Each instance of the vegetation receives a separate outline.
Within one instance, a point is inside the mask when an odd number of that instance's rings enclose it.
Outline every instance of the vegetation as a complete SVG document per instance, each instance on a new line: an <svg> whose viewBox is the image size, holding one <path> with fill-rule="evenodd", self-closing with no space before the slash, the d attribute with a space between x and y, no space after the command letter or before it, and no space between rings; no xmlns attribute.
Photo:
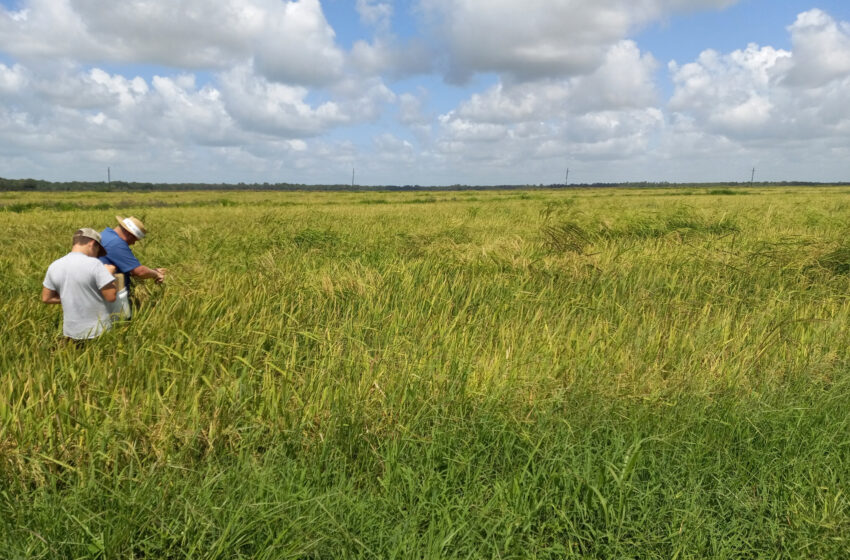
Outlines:
<svg viewBox="0 0 850 560"><path fill-rule="evenodd" d="M850 424L849 187L722 191L683 189L430 192L0 193L0 232L8 244L0 259L0 546L5 558L842 558L850 555ZM81 348L61 342L60 310L37 301L46 265L67 251L71 233L80 226L107 227L119 211L142 218L152 234L135 247L143 262L172 270L166 285L140 287L138 316Z"/></svg>
<svg viewBox="0 0 850 560"><path fill-rule="evenodd" d="M778 183L766 182L747 183L733 182L711 183L672 184L667 182L587 183L565 185L561 184L537 185L503 185L475 186L458 184L447 186L396 185L368 186L348 184L333 184L325 185L286 183L247 183L241 182L236 184L220 183L163 183L112 181L84 181L54 182L29 178L23 179L0 178L0 192L18 191L41 192L79 192L83 191L104 192L146 192L179 191L183 192L200 191L300 191L327 192L341 191L352 192L399 191L411 192L420 191L434 192L448 191L556 189L565 188L575 189L598 188L655 188L686 187L712 190L711 194L740 194L742 189L735 187L798 186L841 186L841 183L789 182Z"/></svg>

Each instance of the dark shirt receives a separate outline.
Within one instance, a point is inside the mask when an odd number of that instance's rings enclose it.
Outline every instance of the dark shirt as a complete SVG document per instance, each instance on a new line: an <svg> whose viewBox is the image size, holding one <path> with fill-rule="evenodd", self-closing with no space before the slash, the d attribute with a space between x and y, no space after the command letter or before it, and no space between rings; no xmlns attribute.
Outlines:
<svg viewBox="0 0 850 560"><path fill-rule="evenodd" d="M105 264L111 264L115 266L119 272L127 275L127 284L129 287L130 281L130 274L132 270L141 265L140 261L136 258L129 246L112 228L106 228L101 233L101 244L108 253L104 256L98 258Z"/></svg>

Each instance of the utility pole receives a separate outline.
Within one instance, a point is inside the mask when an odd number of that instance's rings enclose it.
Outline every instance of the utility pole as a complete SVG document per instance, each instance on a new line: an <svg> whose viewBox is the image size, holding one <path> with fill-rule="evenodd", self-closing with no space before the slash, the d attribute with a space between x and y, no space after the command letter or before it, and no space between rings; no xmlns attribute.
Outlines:
<svg viewBox="0 0 850 560"><path fill-rule="evenodd" d="M751 177L750 185L752 188L754 178L755 170L755 166L752 170Z"/></svg>
<svg viewBox="0 0 850 560"><path fill-rule="evenodd" d="M565 182L565 186L569 185L568 184L569 170L570 172L569 168L566 169Z"/></svg>
<svg viewBox="0 0 850 560"><path fill-rule="evenodd" d="M107 169L107 184L109 185L111 182L111 171L109 166Z"/></svg>
<svg viewBox="0 0 850 560"><path fill-rule="evenodd" d="M355 179L355 170L356 169L352 168L352 175L351 184L352 188L354 187Z"/></svg>

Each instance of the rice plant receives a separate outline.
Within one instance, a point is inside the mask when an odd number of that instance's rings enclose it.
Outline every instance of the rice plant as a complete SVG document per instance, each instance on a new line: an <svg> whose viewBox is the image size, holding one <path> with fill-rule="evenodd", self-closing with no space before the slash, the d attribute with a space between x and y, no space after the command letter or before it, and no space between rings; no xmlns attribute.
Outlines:
<svg viewBox="0 0 850 560"><path fill-rule="evenodd" d="M844 225L850 216L849 192L834 188L789 189L747 189L747 196L692 196L674 189L585 191L381 193L379 199L343 193L6 193L0 213L0 233L11 242L0 259L0 549L7 558L611 558L841 558L850 554L850 507L844 487L850 475L850 339ZM141 259L172 270L166 285L140 285L138 316L82 348L62 343L59 310L37 301L46 266L67 251L70 234L79 226L110 226L116 210L144 217L151 236L134 247ZM800 208L825 216L814 222Z"/></svg>

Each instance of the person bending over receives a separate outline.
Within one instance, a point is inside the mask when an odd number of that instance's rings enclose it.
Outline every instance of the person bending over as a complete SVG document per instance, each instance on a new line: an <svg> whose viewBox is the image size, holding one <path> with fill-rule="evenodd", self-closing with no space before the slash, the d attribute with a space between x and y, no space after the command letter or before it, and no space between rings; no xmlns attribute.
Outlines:
<svg viewBox="0 0 850 560"><path fill-rule="evenodd" d="M141 221L134 217L123 218L117 215L118 227L104 229L101 233L103 246L106 251L106 255L99 258L105 264L115 265L117 272L126 275L125 285L131 292L131 278L146 279L154 279L157 284L164 281L167 268L150 268L142 264L135 256L130 247L138 241L146 237L147 231Z"/></svg>
<svg viewBox="0 0 850 560"><path fill-rule="evenodd" d="M42 301L47 304L61 304L63 313L63 336L76 340L83 340L96 338L111 327L111 319L107 304L115 301L116 297L115 278L97 257L105 254L99 233L92 228L81 228L74 233L71 252L50 264L43 282Z"/></svg>

